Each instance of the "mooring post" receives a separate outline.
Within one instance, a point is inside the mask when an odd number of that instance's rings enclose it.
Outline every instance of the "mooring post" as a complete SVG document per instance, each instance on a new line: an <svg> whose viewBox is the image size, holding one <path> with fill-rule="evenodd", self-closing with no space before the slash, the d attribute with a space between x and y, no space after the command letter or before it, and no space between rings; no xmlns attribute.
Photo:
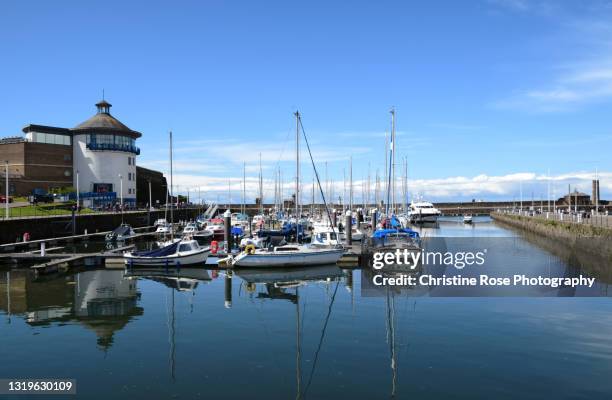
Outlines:
<svg viewBox="0 0 612 400"><path fill-rule="evenodd" d="M226 274L225 279L225 308L231 308L232 306L232 274L229 270Z"/></svg>
<svg viewBox="0 0 612 400"><path fill-rule="evenodd" d="M345 222L345 229L346 244L350 246L351 244L352 246L352 214L350 210L349 209L346 213Z"/></svg>
<svg viewBox="0 0 612 400"><path fill-rule="evenodd" d="M73 206L72 209L72 236L75 236L76 234L76 206Z"/></svg>
<svg viewBox="0 0 612 400"><path fill-rule="evenodd" d="M376 229L377 221L378 214L376 208L372 213L371 224L371 229L373 233Z"/></svg>
<svg viewBox="0 0 612 400"><path fill-rule="evenodd" d="M231 213L229 209L223 214L224 218L224 237L226 245L227 251L228 256L231 252L232 247L231 226Z"/></svg>

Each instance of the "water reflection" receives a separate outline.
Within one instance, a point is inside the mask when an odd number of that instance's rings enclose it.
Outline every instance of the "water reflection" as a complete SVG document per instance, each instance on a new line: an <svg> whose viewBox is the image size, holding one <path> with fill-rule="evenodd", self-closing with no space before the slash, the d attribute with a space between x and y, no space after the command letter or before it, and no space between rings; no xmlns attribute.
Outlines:
<svg viewBox="0 0 612 400"><path fill-rule="evenodd" d="M4 279L0 281L0 289L5 295L0 302L0 308L6 312L9 323L12 315L22 316L30 326L49 326L55 323L60 324L77 323L95 332L98 345L105 350L112 346L114 333L124 328L132 318L143 314L143 309L137 306L138 294L135 281L126 279L122 270L98 270L82 272L72 276L64 276L53 279L36 280L28 270L19 270L4 272Z"/></svg>

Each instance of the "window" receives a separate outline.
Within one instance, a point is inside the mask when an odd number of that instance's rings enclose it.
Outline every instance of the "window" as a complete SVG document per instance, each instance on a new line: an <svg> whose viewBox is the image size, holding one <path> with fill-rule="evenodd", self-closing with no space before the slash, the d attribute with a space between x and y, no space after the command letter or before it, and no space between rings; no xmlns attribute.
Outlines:
<svg viewBox="0 0 612 400"><path fill-rule="evenodd" d="M65 154L64 157L64 161L71 161L72 158L70 154Z"/></svg>
<svg viewBox="0 0 612 400"><path fill-rule="evenodd" d="M28 139L33 142L50 144L67 145L71 145L71 137L68 135L64 135L48 133L32 132L28 134Z"/></svg>
<svg viewBox="0 0 612 400"><path fill-rule="evenodd" d="M128 165L131 165L131 157L128 157Z"/></svg>
<svg viewBox="0 0 612 400"><path fill-rule="evenodd" d="M181 244L179 247L179 252L184 252L191 251L192 249L191 244L187 243L185 244Z"/></svg>

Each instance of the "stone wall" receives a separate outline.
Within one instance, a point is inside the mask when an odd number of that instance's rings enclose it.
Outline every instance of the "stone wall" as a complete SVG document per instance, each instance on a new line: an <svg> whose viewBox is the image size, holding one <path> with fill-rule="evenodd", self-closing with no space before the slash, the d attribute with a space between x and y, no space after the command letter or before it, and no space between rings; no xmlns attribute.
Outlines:
<svg viewBox="0 0 612 400"><path fill-rule="evenodd" d="M72 235L71 216L58 216L56 217L46 217L0 220L0 244L21 241L24 233L28 231L31 240ZM121 213L101 213L80 215L76 217L76 234L83 234L86 229L88 233L108 231L114 229L121 224ZM123 218L124 222L134 227L150 226L157 218L164 218L164 210L150 212L150 221L147 211L125 212ZM174 221L195 219L201 210L195 209L182 209L174 210Z"/></svg>
<svg viewBox="0 0 612 400"><path fill-rule="evenodd" d="M600 255L602 259L612 263L612 229L608 228L576 223L564 222L514 215L503 214L494 212L490 216L496 221L501 222L515 228L521 229L535 234L548 237L557 241L567 247L594 254Z"/></svg>

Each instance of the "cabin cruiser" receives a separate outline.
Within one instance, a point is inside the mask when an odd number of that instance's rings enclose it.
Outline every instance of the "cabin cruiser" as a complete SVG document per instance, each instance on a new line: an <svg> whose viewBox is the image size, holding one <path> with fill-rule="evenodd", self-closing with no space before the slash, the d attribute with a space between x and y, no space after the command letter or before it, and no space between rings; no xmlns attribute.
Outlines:
<svg viewBox="0 0 612 400"><path fill-rule="evenodd" d="M411 223L435 223L440 215L441 213L438 209L434 207L432 203L423 201L417 202L411 202L410 207L408 214Z"/></svg>
<svg viewBox="0 0 612 400"><path fill-rule="evenodd" d="M321 247L332 247L336 246L340 244L338 237L339 235L337 229L332 229L332 227L328 225L315 225L313 234L311 238L311 245Z"/></svg>
<svg viewBox="0 0 612 400"><path fill-rule="evenodd" d="M112 231L106 234L105 240L109 242L118 241L123 241L135 235L135 233L131 226L127 224L122 224Z"/></svg>
<svg viewBox="0 0 612 400"><path fill-rule="evenodd" d="M220 239L223 238L224 234L224 223L223 219L219 218L214 218L209 221L204 229L206 231L211 232L212 236L213 236Z"/></svg>
<svg viewBox="0 0 612 400"><path fill-rule="evenodd" d="M198 232L198 228L196 224L191 222L184 227L184 228L182 232L183 236L191 236Z"/></svg>
<svg viewBox="0 0 612 400"><path fill-rule="evenodd" d="M124 253L124 261L126 265L131 266L155 266L159 267L191 265L196 264L204 264L210 252L210 247L201 247L196 240L190 240L185 239L174 241L158 249L142 251L134 251Z"/></svg>
<svg viewBox="0 0 612 400"><path fill-rule="evenodd" d="M265 268L274 267L299 267L313 265L319 265L336 264L345 251L342 247L326 249L317 248L306 245L286 245L282 246L277 246L270 249L249 249L228 260L234 267L261 267Z"/></svg>
<svg viewBox="0 0 612 400"><path fill-rule="evenodd" d="M158 225L156 229L155 233L160 234L170 234L172 230L172 226L169 223L165 222L165 223Z"/></svg>
<svg viewBox="0 0 612 400"><path fill-rule="evenodd" d="M463 222L466 224L471 224L473 223L473 219L472 215L467 214L463 216Z"/></svg>

